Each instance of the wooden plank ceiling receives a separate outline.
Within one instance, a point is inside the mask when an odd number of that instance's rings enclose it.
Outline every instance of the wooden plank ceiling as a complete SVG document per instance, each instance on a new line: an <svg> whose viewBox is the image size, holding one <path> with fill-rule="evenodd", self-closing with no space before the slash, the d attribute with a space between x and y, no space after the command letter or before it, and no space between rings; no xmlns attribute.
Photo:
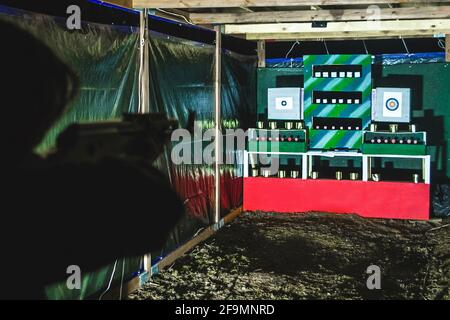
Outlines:
<svg viewBox="0 0 450 320"><path fill-rule="evenodd" d="M138 9L147 8L155 10L155 14L164 15L172 18L207 27L215 25L223 25L224 33L244 37L250 40L280 40L357 39L412 37L430 37L450 34L450 0L306 0L302 1L294 0L108 0L108 2L126 7Z"/></svg>

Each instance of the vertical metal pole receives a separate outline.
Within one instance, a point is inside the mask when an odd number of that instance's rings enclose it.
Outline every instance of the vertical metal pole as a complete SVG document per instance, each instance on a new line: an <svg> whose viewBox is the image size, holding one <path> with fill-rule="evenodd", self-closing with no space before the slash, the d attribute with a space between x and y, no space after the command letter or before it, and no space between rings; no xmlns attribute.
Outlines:
<svg viewBox="0 0 450 320"><path fill-rule="evenodd" d="M445 40L446 38L445 43L446 58L446 62L450 62L450 34L447 34Z"/></svg>
<svg viewBox="0 0 450 320"><path fill-rule="evenodd" d="M366 182L369 180L369 165L368 167L369 162L369 158L367 155L363 155L362 158L362 180Z"/></svg>
<svg viewBox="0 0 450 320"><path fill-rule="evenodd" d="M308 162L309 158L307 154L303 154L302 157L302 179L304 180L308 179Z"/></svg>
<svg viewBox="0 0 450 320"><path fill-rule="evenodd" d="M430 184L431 182L431 157L430 155L426 155L424 161L424 170L423 177L424 181L426 184Z"/></svg>
<svg viewBox="0 0 450 320"><path fill-rule="evenodd" d="M150 113L150 105L149 86L150 82L149 59L149 9L143 9L140 13L140 37L139 46L140 54L139 81L139 108L138 112L142 114ZM151 274L152 267L152 263L151 254L145 254L143 258L143 267L145 271Z"/></svg>
<svg viewBox="0 0 450 320"><path fill-rule="evenodd" d="M312 177L313 163L313 155L308 155L308 177Z"/></svg>
<svg viewBox="0 0 450 320"><path fill-rule="evenodd" d="M249 177L249 158L250 156L248 151L244 150L244 170L243 174L244 178Z"/></svg>
<svg viewBox="0 0 450 320"><path fill-rule="evenodd" d="M215 209L213 222L216 224L219 223L221 215L221 202L220 200L221 190L220 159L222 158L222 150L221 146L222 142L221 127L221 74L222 52L222 42L221 25L214 27L216 34L215 61L214 77L215 79L214 84L215 82Z"/></svg>
<svg viewBox="0 0 450 320"><path fill-rule="evenodd" d="M149 9L143 9L140 14L140 57L139 80L139 113L146 114L150 112L150 107L149 84L150 80L149 61Z"/></svg>

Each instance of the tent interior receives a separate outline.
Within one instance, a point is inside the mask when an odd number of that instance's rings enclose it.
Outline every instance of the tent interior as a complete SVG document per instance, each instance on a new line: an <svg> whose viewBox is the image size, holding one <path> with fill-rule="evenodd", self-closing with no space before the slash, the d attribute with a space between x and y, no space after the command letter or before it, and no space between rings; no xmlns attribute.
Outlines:
<svg viewBox="0 0 450 320"><path fill-rule="evenodd" d="M64 281L46 287L46 298L53 300L123 298L141 286L150 278L171 265L193 242L197 244L209 237L243 210L245 170L243 160L245 152L235 145L227 146L222 154L229 161L225 164L195 162L195 149L202 154L211 147L211 142L204 139L201 132L219 127L222 131L254 128L261 115L261 100L267 100L266 88L291 86L293 80L305 85L307 69L305 56L334 55L371 55L373 60L372 70L373 86L407 88L411 90L412 121L427 134L426 152L430 157L431 183L430 216L434 218L450 217L450 51L448 42L450 31L450 7L442 0L420 9L411 1L333 1L322 6L323 1L309 1L304 5L288 5L294 1L124 1L66 0L50 1L0 0L0 20L8 21L28 31L52 49L58 57L73 69L80 79L80 92L71 104L70 109L51 129L36 151L45 155L55 148L58 137L71 123L119 120L123 113L141 113L141 99L142 63L148 66L148 112L163 113L179 122L181 127L188 126L190 115L194 113L200 136L194 136L188 147L193 153L189 163L175 164L171 161L171 149L167 148L154 164L169 181L183 202L186 214L172 231L163 247L144 256L120 258L83 277L81 290L70 290ZM67 6L76 4L82 10L82 31L66 30ZM377 5L375 13L380 16L378 30L359 30L372 13L367 8L372 2ZM143 14L148 24L148 49L144 55L141 44ZM123 223L145 234L146 226L128 219L124 213ZM148 194L147 214L156 220L167 212L152 212L152 195ZM221 71L217 80L217 34L220 38ZM220 124L216 123L218 111L220 115ZM217 103L217 81L220 87Z"/></svg>

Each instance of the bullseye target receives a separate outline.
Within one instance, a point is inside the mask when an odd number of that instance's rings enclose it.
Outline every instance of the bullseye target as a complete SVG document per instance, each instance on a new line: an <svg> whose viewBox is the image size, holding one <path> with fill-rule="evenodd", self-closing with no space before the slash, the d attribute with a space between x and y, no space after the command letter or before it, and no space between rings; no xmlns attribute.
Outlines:
<svg viewBox="0 0 450 320"><path fill-rule="evenodd" d="M372 120L378 122L386 122L405 123L410 122L411 114L411 88L382 88L377 88L372 98L373 103Z"/></svg>
<svg viewBox="0 0 450 320"><path fill-rule="evenodd" d="M386 101L386 108L390 111L396 111L400 106L400 104L398 100L394 98L391 98Z"/></svg>

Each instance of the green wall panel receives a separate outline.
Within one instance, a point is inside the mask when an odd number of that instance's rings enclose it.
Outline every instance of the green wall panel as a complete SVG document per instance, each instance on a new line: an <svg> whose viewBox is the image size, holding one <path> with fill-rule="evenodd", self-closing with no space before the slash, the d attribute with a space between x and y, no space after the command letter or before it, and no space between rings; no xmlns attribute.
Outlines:
<svg viewBox="0 0 450 320"><path fill-rule="evenodd" d="M374 71L379 75L375 79L376 86L389 86L408 87L412 89L413 123L417 124L419 130L427 131L428 137L428 152L432 157L432 165L433 181L437 181L450 178L450 151L448 146L450 137L450 64L442 63L431 63L429 64L406 64L379 66L374 66Z"/></svg>
<svg viewBox="0 0 450 320"><path fill-rule="evenodd" d="M450 131L450 63L427 63L425 64L414 64L376 65L372 66L372 75L374 79L374 87L386 86L391 87L408 87L412 89L413 123L417 124L419 130L428 132L428 146L427 151L432 157L432 174L434 182L450 179L450 151L449 147ZM263 88L276 87L277 78L285 76L303 76L303 68L269 68L265 69L258 69L258 91L257 100L259 117L266 112L267 104L267 91Z"/></svg>
<svg viewBox="0 0 450 320"><path fill-rule="evenodd" d="M267 120L268 96L267 88L288 87L303 87L303 69L295 68L259 68L257 74L257 110L258 120Z"/></svg>

